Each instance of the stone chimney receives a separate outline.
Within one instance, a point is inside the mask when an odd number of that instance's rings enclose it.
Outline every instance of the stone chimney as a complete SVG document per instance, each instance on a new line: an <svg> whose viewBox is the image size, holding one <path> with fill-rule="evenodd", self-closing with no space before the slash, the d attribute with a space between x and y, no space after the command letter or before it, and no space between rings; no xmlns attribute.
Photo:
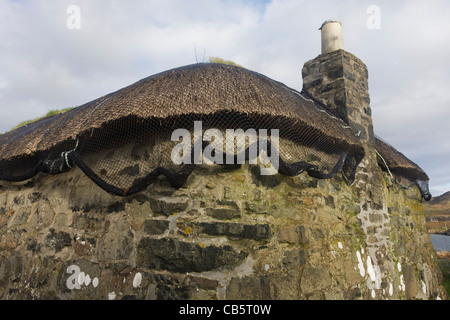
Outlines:
<svg viewBox="0 0 450 320"><path fill-rule="evenodd" d="M368 215L373 208L378 208L383 206L382 184L383 178L381 171L378 165L375 147L375 139L371 115L370 100L368 85L368 69L362 61L352 54L344 50L341 22L333 20L328 20L323 23L320 29L322 37L322 53L315 58L305 63L302 70L303 84L303 90L325 105L346 122L360 140L366 155L357 168L355 186L360 197L365 199L372 204L368 211L361 212L361 219L367 219L362 215Z"/></svg>
<svg viewBox="0 0 450 320"><path fill-rule="evenodd" d="M327 106L340 116L346 123L354 129L356 135L362 140L370 144L374 143L374 136L371 115L369 91L368 90L368 70L366 66L362 61L352 54L344 50L341 22L333 20L328 20L323 23L320 29L322 37L322 53L317 57L305 63L302 70L303 84L303 89L315 98Z"/></svg>

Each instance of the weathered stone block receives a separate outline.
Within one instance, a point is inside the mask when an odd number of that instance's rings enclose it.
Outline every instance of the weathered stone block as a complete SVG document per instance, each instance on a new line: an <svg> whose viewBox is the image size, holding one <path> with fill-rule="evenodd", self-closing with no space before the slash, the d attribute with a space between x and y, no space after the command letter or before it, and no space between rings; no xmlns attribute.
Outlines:
<svg viewBox="0 0 450 320"><path fill-rule="evenodd" d="M28 198L32 204L33 203L38 202L42 197L42 193L38 192L33 192L28 195Z"/></svg>
<svg viewBox="0 0 450 320"><path fill-rule="evenodd" d="M55 232L55 230L51 228L45 240L45 244L50 247L54 249L55 249L56 252L60 251L63 247L71 246L72 242L71 236L67 233L62 231L58 232Z"/></svg>
<svg viewBox="0 0 450 320"><path fill-rule="evenodd" d="M405 264L403 265L402 266L402 272L404 277L405 291L405 295L407 299L410 299L415 297L417 293L418 289L417 285L417 281L414 268L411 265Z"/></svg>
<svg viewBox="0 0 450 320"><path fill-rule="evenodd" d="M228 220L236 218L238 218L242 215L239 209L233 206L222 206L220 207L206 208L206 214L216 219L223 220Z"/></svg>
<svg viewBox="0 0 450 320"><path fill-rule="evenodd" d="M8 283L10 281L14 282L18 280L23 275L24 265L24 259L19 255L15 254L8 259L0 259L0 284L4 283ZM1 295L1 289L0 292Z"/></svg>
<svg viewBox="0 0 450 320"><path fill-rule="evenodd" d="M297 267L305 265L307 262L307 255L305 251L305 250L296 248L298 249L289 250L284 253L283 264L288 268L297 268Z"/></svg>
<svg viewBox="0 0 450 320"><path fill-rule="evenodd" d="M262 277L253 277L235 278L231 279L226 291L226 298L232 300L267 300L271 299L270 280L268 277L260 276Z"/></svg>
<svg viewBox="0 0 450 320"><path fill-rule="evenodd" d="M169 216L175 213L182 212L186 210L188 206L188 199L181 197L175 197L159 196L157 197L153 197L149 199L150 206L153 212L157 214Z"/></svg>
<svg viewBox="0 0 450 320"><path fill-rule="evenodd" d="M169 227L169 221L165 220L145 220L144 223L143 229L145 234L156 235L160 235L164 233Z"/></svg>
<svg viewBox="0 0 450 320"><path fill-rule="evenodd" d="M99 248L98 257L99 261L105 261L127 259L130 255L133 249L133 234L127 221L122 219L117 222L111 223L104 236L99 243Z"/></svg>
<svg viewBox="0 0 450 320"><path fill-rule="evenodd" d="M326 288L330 286L331 280L329 273L325 268L312 267L304 268L301 278L300 288L304 294L310 294L316 291L321 291Z"/></svg>
<svg viewBox="0 0 450 320"><path fill-rule="evenodd" d="M254 201L247 201L249 202L245 202L244 207L245 211L251 213L257 214L261 214L265 215L270 213L271 212L271 208L265 203L261 203Z"/></svg>
<svg viewBox="0 0 450 320"><path fill-rule="evenodd" d="M304 226L289 226L291 227L286 227L281 229L278 234L278 242L299 243L305 243L309 242L309 241L306 235L306 230Z"/></svg>
<svg viewBox="0 0 450 320"><path fill-rule="evenodd" d="M191 287L198 289L198 288L208 290L216 290L219 286L219 281L214 279L203 278L203 277L188 276L186 279L187 284Z"/></svg>
<svg viewBox="0 0 450 320"><path fill-rule="evenodd" d="M19 196L14 197L13 201L14 203L15 204L20 205L24 205L25 201L25 196L23 195Z"/></svg>
<svg viewBox="0 0 450 320"><path fill-rule="evenodd" d="M77 229L94 231L99 230L102 228L104 220L99 217L96 216L95 213L91 212L92 213L81 213L77 214L77 213L73 215L73 219L72 226Z"/></svg>
<svg viewBox="0 0 450 320"><path fill-rule="evenodd" d="M198 244L183 242L173 238L155 239L144 237L139 243L137 249L137 265L143 267L151 269L164 270L175 272L196 272L209 271L221 267L233 267L241 263L249 254L245 252L237 252L233 247L229 246L217 247L219 246L202 246Z"/></svg>
<svg viewBox="0 0 450 320"><path fill-rule="evenodd" d="M108 205L106 208L106 211L109 215L109 213L114 213L118 212L125 211L125 205L124 203L120 201L117 201L113 203Z"/></svg>
<svg viewBox="0 0 450 320"><path fill-rule="evenodd" d="M237 223L229 223L215 222L213 223L199 223L198 225L204 233L214 236L219 236L223 235L228 236L233 238L248 239L262 240L270 238L271 234L271 227L267 224L250 225Z"/></svg>
<svg viewBox="0 0 450 320"><path fill-rule="evenodd" d="M162 284L158 284L155 289L155 293L157 301L158 300L185 300L189 299L191 295L189 289L181 287L175 287Z"/></svg>
<svg viewBox="0 0 450 320"><path fill-rule="evenodd" d="M362 295L361 290L359 287L356 287L351 289L343 291L343 299L348 300L355 300L361 298Z"/></svg>
<svg viewBox="0 0 450 320"><path fill-rule="evenodd" d="M30 215L29 209L28 211L27 208L20 208L15 214L13 217L12 224L14 226L22 225L26 224L27 221Z"/></svg>

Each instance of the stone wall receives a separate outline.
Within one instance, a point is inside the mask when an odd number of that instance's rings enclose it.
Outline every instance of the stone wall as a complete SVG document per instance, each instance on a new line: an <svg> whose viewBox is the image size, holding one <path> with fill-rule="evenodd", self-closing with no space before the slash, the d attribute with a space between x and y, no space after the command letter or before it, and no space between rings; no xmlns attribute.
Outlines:
<svg viewBox="0 0 450 320"><path fill-rule="evenodd" d="M25 183L0 183L0 299L417 299L445 299L445 290L440 286L436 258L426 228L420 193L417 188L405 190L390 182L386 175L366 173L362 162L355 185L349 186L340 175L330 180L318 180L303 174L296 177L275 176L260 176L258 167L246 166L233 170L210 166L197 168L185 188L173 189L163 180L136 195L124 198L111 196L98 187L78 169L56 176L39 175ZM378 188L365 188L376 179Z"/></svg>

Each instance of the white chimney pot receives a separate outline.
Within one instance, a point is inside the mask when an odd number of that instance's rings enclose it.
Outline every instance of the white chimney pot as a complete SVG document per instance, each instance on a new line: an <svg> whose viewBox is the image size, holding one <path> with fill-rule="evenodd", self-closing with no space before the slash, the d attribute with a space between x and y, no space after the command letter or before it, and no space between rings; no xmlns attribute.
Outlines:
<svg viewBox="0 0 450 320"><path fill-rule="evenodd" d="M322 54L342 49L344 49L344 46L342 32L342 26L340 21L334 20L326 20L322 25L320 29L321 30L322 50Z"/></svg>

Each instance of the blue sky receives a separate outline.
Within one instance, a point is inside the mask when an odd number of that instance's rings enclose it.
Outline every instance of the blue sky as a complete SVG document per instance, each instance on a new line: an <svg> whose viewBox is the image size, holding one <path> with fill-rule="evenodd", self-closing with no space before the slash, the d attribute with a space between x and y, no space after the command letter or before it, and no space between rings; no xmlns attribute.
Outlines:
<svg viewBox="0 0 450 320"><path fill-rule="evenodd" d="M339 19L343 25L345 49L360 58L369 67L369 85L375 132L424 169L431 178L430 185L433 196L450 190L450 129L448 124L450 116L449 90L450 84L450 39L450 1L331 1L272 0L268 1L246 0L168 0L131 2L122 0L18 1L0 0L0 132L6 131L21 121L43 115L51 109L77 106L128 85L147 76L175 67L207 60L212 55L231 60L270 77L298 90L302 89L301 68L305 62L316 57L320 52L320 33L318 29L324 20ZM72 15L67 10L73 4L80 9L79 29L70 29L67 24ZM370 4L379 7L379 25L371 29L367 22L374 16L368 10Z"/></svg>

